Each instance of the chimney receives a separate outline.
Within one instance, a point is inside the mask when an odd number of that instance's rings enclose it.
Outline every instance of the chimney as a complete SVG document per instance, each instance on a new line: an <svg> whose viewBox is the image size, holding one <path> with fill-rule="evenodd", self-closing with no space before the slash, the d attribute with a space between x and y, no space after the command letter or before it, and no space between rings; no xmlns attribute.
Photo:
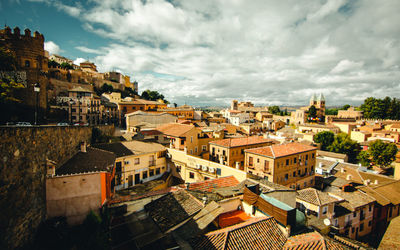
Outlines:
<svg viewBox="0 0 400 250"><path fill-rule="evenodd" d="M319 162L319 168L322 168L323 167L323 163L321 162Z"/></svg>
<svg viewBox="0 0 400 250"><path fill-rule="evenodd" d="M87 151L87 145L86 141L82 142L81 141L80 147L80 151L86 153Z"/></svg>
<svg viewBox="0 0 400 250"><path fill-rule="evenodd" d="M202 197L203 204L206 205L207 201L207 197Z"/></svg>
<svg viewBox="0 0 400 250"><path fill-rule="evenodd" d="M341 171L341 173L345 173L345 170L342 166Z"/></svg>
<svg viewBox="0 0 400 250"><path fill-rule="evenodd" d="M187 147L185 145L184 150L185 154L187 154Z"/></svg>
<svg viewBox="0 0 400 250"><path fill-rule="evenodd" d="M352 175L348 174L346 178L346 180L350 181L351 179L352 181Z"/></svg>
<svg viewBox="0 0 400 250"><path fill-rule="evenodd" d="M380 182L376 179L374 182L375 185L378 185L379 183Z"/></svg>
<svg viewBox="0 0 400 250"><path fill-rule="evenodd" d="M222 154L219 158L219 163L223 165L223 157Z"/></svg>
<svg viewBox="0 0 400 250"><path fill-rule="evenodd" d="M236 169L240 169L240 162L237 161L236 164Z"/></svg>

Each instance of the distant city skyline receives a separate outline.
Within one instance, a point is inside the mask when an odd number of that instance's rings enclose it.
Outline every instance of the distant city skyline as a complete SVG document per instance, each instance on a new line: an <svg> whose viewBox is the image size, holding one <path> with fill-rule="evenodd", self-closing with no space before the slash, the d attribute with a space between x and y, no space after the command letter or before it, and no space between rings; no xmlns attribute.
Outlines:
<svg viewBox="0 0 400 250"><path fill-rule="evenodd" d="M146 89L159 91L172 103L200 106L228 106L233 99L252 102L257 105L306 106L313 93L325 94L327 106L360 105L366 97L373 96L379 98L400 96L400 16L400 2L395 0L374 1L338 0L297 2L299 1L233 1L226 5L216 1L137 1L133 0L119 1L105 0L81 1L34 0L9 0L0 2L0 15L7 26L37 30L45 35L45 48L50 52L70 58L77 63L88 59L96 64L101 72L116 70L128 75L138 82L140 92Z"/></svg>

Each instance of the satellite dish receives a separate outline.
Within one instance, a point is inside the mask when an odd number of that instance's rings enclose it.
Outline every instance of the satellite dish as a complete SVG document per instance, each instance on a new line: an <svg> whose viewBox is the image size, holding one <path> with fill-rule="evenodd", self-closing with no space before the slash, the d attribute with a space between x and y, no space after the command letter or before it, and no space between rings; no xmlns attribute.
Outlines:
<svg viewBox="0 0 400 250"><path fill-rule="evenodd" d="M326 226L330 226L331 224L330 220L327 218L326 217L323 221Z"/></svg>

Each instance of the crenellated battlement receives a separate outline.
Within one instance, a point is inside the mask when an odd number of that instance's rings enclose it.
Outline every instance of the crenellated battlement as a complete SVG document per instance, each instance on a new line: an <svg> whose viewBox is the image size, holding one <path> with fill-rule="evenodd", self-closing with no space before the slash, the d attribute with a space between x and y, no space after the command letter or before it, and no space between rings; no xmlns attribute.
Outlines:
<svg viewBox="0 0 400 250"><path fill-rule="evenodd" d="M8 40L13 39L13 40L18 39L26 41L30 41L34 42L43 43L44 41L44 36L40 33L37 31L34 32L32 37L32 35L31 30L27 28L28 29L25 29L23 34L21 34L21 31L19 27L15 27L13 30L9 27L8 26L1 30L0 31L0 39L4 39Z"/></svg>

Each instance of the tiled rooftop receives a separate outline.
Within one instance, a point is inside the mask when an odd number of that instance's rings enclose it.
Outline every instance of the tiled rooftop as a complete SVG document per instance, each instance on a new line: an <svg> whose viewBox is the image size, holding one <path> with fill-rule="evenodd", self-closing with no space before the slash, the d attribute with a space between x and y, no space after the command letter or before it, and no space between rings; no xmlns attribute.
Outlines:
<svg viewBox="0 0 400 250"><path fill-rule="evenodd" d="M128 141L112 143L107 143L97 144L93 145L93 147L101 149L107 151L115 153L116 156L119 157L130 155L137 155L141 154L146 153L156 152L165 150L165 147L160 144L156 143L145 142L133 140L134 141Z"/></svg>
<svg viewBox="0 0 400 250"><path fill-rule="evenodd" d="M198 200L184 190L180 190L175 192L166 194L166 195L145 205L145 209L155 222L161 230L164 232L175 226L181 222L187 219L199 211L203 208L203 204Z"/></svg>
<svg viewBox="0 0 400 250"><path fill-rule="evenodd" d="M268 146L264 147L249 149L245 150L245 152L252 153L272 158L277 158L291 155L305 152L318 149L315 147L299 143L287 143L289 144L284 144Z"/></svg>
<svg viewBox="0 0 400 250"><path fill-rule="evenodd" d="M239 184L239 181L233 176L229 176L225 177L222 177L210 180L203 181L189 184L188 188L189 190L193 190L211 192L216 188L227 187L231 187L235 186Z"/></svg>
<svg viewBox="0 0 400 250"><path fill-rule="evenodd" d="M240 250L251 249L282 249L287 239L277 225L277 223L273 217L257 217L236 225L219 230L211 232L193 241L192 244L193 249L236 249Z"/></svg>
<svg viewBox="0 0 400 250"><path fill-rule="evenodd" d="M193 125L189 125L176 123L169 123L171 124L167 124L157 127L157 130L166 135L177 137L181 137L182 136L189 131L195 127Z"/></svg>
<svg viewBox="0 0 400 250"><path fill-rule="evenodd" d="M87 152L79 152L77 153L65 163L63 165L56 169L56 175L75 174L89 172L108 171L108 172L112 171L113 166L116 158L115 154L110 152L90 147L87 147Z"/></svg>
<svg viewBox="0 0 400 250"><path fill-rule="evenodd" d="M339 200L335 198L326 193L320 191L313 188L307 188L305 189L299 190L298 189L296 198L300 199L304 201L318 206L322 206L331 203L338 201Z"/></svg>
<svg viewBox="0 0 400 250"><path fill-rule="evenodd" d="M330 192L333 196L341 198L345 200L345 202L340 203L340 205L351 211L355 211L358 207L364 206L375 201L375 199L359 191L350 192L338 191L340 190L336 191Z"/></svg>
<svg viewBox="0 0 400 250"><path fill-rule="evenodd" d="M277 143L277 141L271 139L267 139L261 136L253 136L251 137L234 138L219 140L210 142L210 144L226 147L230 148L233 147L237 147L249 145L259 144L271 142L269 143Z"/></svg>
<svg viewBox="0 0 400 250"><path fill-rule="evenodd" d="M347 249L349 248L345 246L338 242L325 238L320 234L317 232L310 232L312 233L307 233L289 237L285 244L283 248L285 250L289 250L312 249L319 249L323 250L328 249Z"/></svg>

